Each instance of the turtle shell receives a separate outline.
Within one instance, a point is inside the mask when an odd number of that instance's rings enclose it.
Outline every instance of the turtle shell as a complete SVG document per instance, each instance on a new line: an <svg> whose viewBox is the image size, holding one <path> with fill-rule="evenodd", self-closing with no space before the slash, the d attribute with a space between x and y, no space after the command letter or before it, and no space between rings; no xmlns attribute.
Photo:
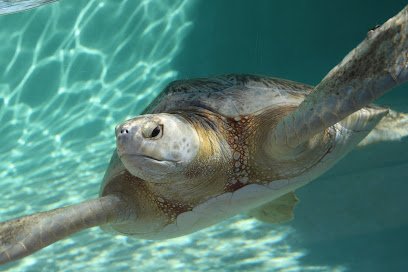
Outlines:
<svg viewBox="0 0 408 272"><path fill-rule="evenodd" d="M263 76L230 74L216 77L174 81L167 86L164 90L146 109L142 114L157 113L168 113L201 109L205 109L222 115L226 117L235 117L259 112L267 108L283 106L289 104L298 104L314 89L311 86L287 80ZM121 174L125 169L117 155L116 151L114 151L110 164L104 178L100 193L103 195L103 190L108 182Z"/></svg>
<svg viewBox="0 0 408 272"><path fill-rule="evenodd" d="M263 76L230 74L230 75L219 76L210 78L203 78L187 80L180 80L170 83L165 89L146 109L142 114L155 113L168 113L180 111L187 111L199 108L209 110L220 114L227 117L233 117L251 114L261 111L266 108L277 107L289 104L299 104L304 98L308 94L313 90L312 86L307 85L287 80Z"/></svg>

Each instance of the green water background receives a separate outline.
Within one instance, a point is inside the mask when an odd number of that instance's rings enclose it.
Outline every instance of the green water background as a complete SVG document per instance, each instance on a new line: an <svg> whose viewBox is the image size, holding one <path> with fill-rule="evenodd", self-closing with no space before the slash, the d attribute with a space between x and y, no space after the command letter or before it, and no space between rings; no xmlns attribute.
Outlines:
<svg viewBox="0 0 408 272"><path fill-rule="evenodd" d="M0 197L0 221L27 214L79 202L97 196L99 184L114 146L113 129L116 123L141 112L168 82L176 78L201 77L233 72L272 75L315 85L351 49L364 38L369 29L391 17L407 3L403 1L278 1L211 0L139 1L62 1L57 4L32 11L0 18ZM85 231L49 247L23 260L0 268L15 271L112 271L194 271L404 271L408 264L408 219L405 208L408 176L408 140L395 143L383 143L353 152L326 175L297 192L302 201L295 210L296 218L290 224L271 226L240 216L192 235L166 241L141 241L104 233L98 229ZM378 103L391 106L395 110L408 112L407 87L403 86L386 95Z"/></svg>

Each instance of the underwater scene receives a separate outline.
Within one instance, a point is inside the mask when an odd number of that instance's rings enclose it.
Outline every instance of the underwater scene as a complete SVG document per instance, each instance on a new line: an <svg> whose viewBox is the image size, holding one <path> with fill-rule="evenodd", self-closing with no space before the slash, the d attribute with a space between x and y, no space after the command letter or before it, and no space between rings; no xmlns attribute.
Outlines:
<svg viewBox="0 0 408 272"><path fill-rule="evenodd" d="M0 15L0 222L22 216L78 203L98 196L102 180L115 146L115 126L143 111L172 80L205 77L234 73L267 75L315 85L351 50L365 38L368 32L399 12L408 2L400 0L357 1L207 0L100 0L78 1L60 0L55 3L19 13ZM383 142L354 150L321 177L296 191L299 201L294 211L294 220L284 224L267 224L243 214L186 236L160 241L142 240L106 232L97 227L82 231L22 259L0 266L0 271L291 271L408 271L408 224L407 203L408 181L408 137L400 141ZM399 112L408 113L408 85L404 84L374 102Z"/></svg>

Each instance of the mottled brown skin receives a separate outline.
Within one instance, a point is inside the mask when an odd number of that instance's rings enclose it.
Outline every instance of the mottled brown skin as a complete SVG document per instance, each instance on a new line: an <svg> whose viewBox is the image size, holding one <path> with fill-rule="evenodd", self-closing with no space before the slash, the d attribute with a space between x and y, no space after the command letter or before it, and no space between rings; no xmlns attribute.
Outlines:
<svg viewBox="0 0 408 272"><path fill-rule="evenodd" d="M294 110L297 106L291 106L268 109L251 115L231 117L226 117L205 109L198 108L194 111L184 112L176 112L194 126L200 137L200 149L198 155L185 172L185 179L181 179L179 183L157 183L142 180L132 175L123 167L121 172L115 178L109 177L105 178L106 184L102 194L120 193L135 204L134 210L138 211L138 220L132 224L115 225L111 226L114 230L127 234L154 239L154 232L158 231L168 224L174 223L178 215L191 210L209 199L227 192L233 192L249 184L266 184L271 181L300 175L318 162L330 150L331 142L331 135L326 131L313 138L302 147L287 155L287 160L281 157L274 157L265 152L265 146L261 144L267 139L271 128L285 115ZM111 163L121 164L115 154Z"/></svg>

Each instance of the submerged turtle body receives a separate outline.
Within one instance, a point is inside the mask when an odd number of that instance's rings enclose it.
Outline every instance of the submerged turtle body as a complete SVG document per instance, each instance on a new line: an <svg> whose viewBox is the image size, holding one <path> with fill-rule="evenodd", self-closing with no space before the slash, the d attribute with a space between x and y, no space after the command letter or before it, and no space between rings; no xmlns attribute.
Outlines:
<svg viewBox="0 0 408 272"><path fill-rule="evenodd" d="M293 192L320 175L357 145L365 145L382 140L397 140L408 135L408 114L398 113L370 105L370 103L394 87L408 80L408 6L380 27L370 31L366 39L329 72L316 87L273 78L244 75L230 75L213 78L180 81L170 84L160 97L155 100L143 115L130 119L115 128L117 146L105 175L99 198L77 204L0 223L0 264L21 258L82 229L98 226L135 237L154 239L164 239L191 233L239 213L246 213L262 221L276 223L290 219L297 199Z"/></svg>
<svg viewBox="0 0 408 272"><path fill-rule="evenodd" d="M141 238L154 239L163 239L187 234L208 226L241 212L246 212L286 194L302 186L326 170L344 154L362 140L387 112L384 108L364 108L350 117L347 129L345 122L329 127L295 150L282 154L282 150L274 150L270 133L279 120L297 107L312 90L311 86L280 79L248 75L229 75L214 78L177 81L169 85L160 97L155 100L142 116L129 120L116 129L124 131L125 137L133 141L133 133L137 134L146 122L150 122L149 114L167 114L180 119L186 126L193 126L198 135L198 149L194 159L171 181L167 175L165 182L156 182L156 177L141 177L140 169L130 173L133 164L142 164L141 161L130 162L126 168L126 158L119 159L115 151L106 175L101 195L106 195L119 192L135 202L138 217L137 221L109 226L114 230ZM161 147L170 153L187 152L194 143L183 136L180 138L174 137ZM118 152L120 156L129 145L118 132ZM166 134L169 130L165 120L159 120L156 125ZM138 151L138 153L154 157L149 151ZM152 139L152 143L157 144L163 139ZM287 209L287 217L291 216L291 209ZM293 208L295 201L291 203L287 204Z"/></svg>

